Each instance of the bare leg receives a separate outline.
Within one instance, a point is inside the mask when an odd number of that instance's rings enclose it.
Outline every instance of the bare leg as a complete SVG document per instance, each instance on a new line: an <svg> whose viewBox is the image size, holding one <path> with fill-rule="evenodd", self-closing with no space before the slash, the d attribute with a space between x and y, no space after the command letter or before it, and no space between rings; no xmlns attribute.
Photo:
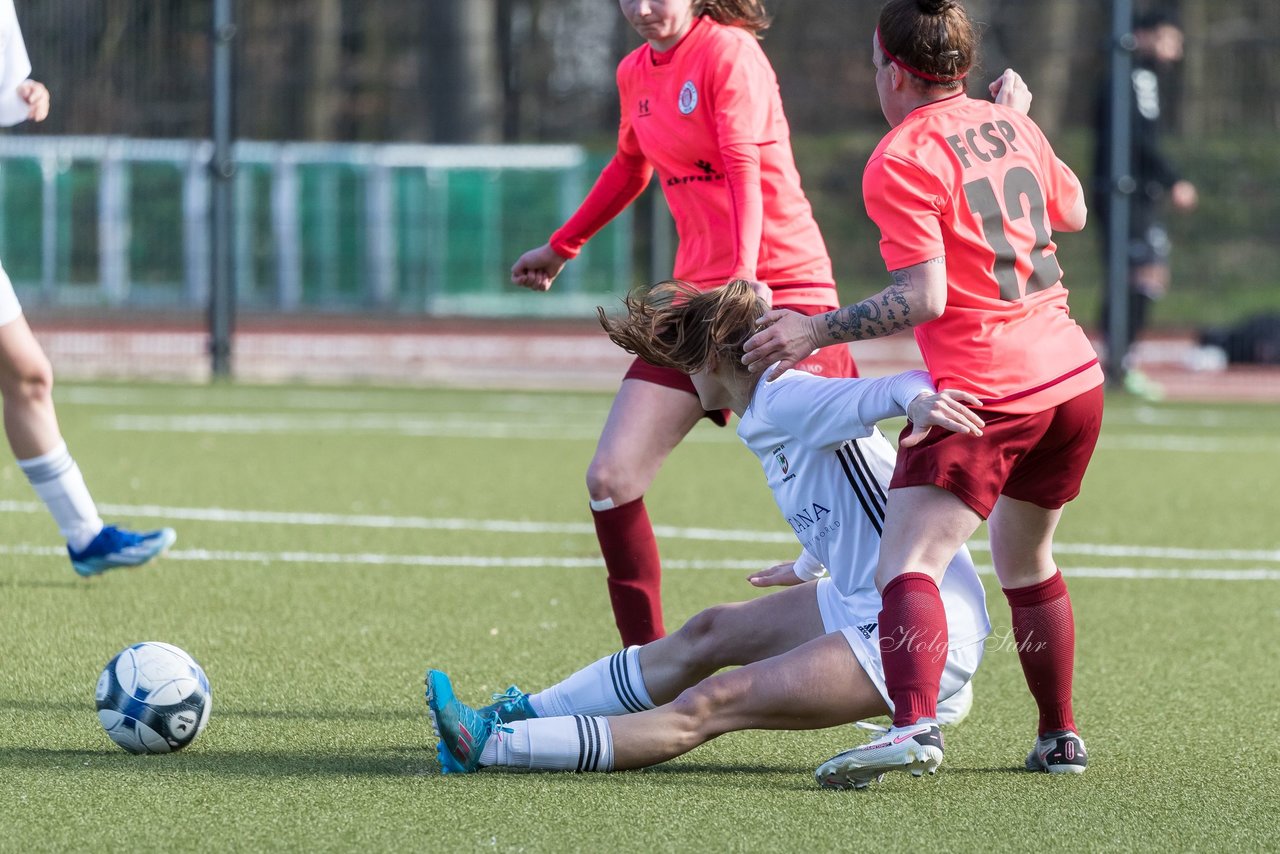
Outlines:
<svg viewBox="0 0 1280 854"><path fill-rule="evenodd" d="M637 714L608 718L614 746L614 768L620 770L650 766L679 756L724 733L747 729L818 729L887 713L887 706L840 633L819 637L792 651L705 680L681 693L674 702Z"/></svg>
<svg viewBox="0 0 1280 854"><path fill-rule="evenodd" d="M661 564L656 539L642 498L666 457L704 414L695 394L635 379L622 381L586 476L598 540L607 569L611 604L622 641L627 646L648 643L665 635L661 603Z"/></svg>
<svg viewBox="0 0 1280 854"><path fill-rule="evenodd" d="M21 316L0 328L0 394L3 398L4 427L11 448L16 458L22 460L42 456L57 447L62 441L51 395L53 379L49 361L31 331L25 317Z"/></svg>
<svg viewBox="0 0 1280 854"><path fill-rule="evenodd" d="M875 583L882 592L888 583L904 572L923 572L940 581L948 565L959 549L972 535L982 520L980 516L952 493L932 485L890 489Z"/></svg>
<svg viewBox="0 0 1280 854"><path fill-rule="evenodd" d="M588 492L593 501L611 500L616 507L644 495L668 455L703 416L704 412L696 396L684 391L640 380L629 379L623 381L614 400L587 473Z"/></svg>
<svg viewBox="0 0 1280 854"><path fill-rule="evenodd" d="M646 645L640 650L639 659L645 687L654 703L660 705L670 702L682 691L726 666L748 664L785 653L823 635L824 629L813 583L785 588L754 600L714 606L695 615L675 633Z"/></svg>
<svg viewBox="0 0 1280 854"><path fill-rule="evenodd" d="M1001 586L1007 588L1019 588L1045 581L1058 570L1051 551L1053 537L1063 509L1049 510L1031 503L1002 496L997 502L988 521L993 561Z"/></svg>

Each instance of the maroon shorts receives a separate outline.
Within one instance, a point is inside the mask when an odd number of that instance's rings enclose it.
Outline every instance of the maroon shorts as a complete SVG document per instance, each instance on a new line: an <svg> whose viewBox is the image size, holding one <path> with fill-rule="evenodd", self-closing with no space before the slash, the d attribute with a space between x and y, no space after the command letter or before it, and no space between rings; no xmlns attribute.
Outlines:
<svg viewBox="0 0 1280 854"><path fill-rule="evenodd" d="M986 520L1000 495L1057 510L1079 494L1082 479L1096 444L1102 421L1104 392L1102 385L1047 410L1029 415L977 411L986 424L981 438L934 428L918 446L899 449L891 489L934 484L954 494ZM910 424L901 435L909 435Z"/></svg>
<svg viewBox="0 0 1280 854"><path fill-rule="evenodd" d="M858 377L857 369L847 346L838 345L821 348L796 365L795 369L805 371L818 376L837 377ZM687 392L696 396L696 391L689 376L675 369L654 366L637 357L624 375L624 379L635 379ZM777 308L785 308L808 316L833 310L835 306L829 307L806 305L778 305ZM720 426L725 426L731 413L727 410L707 411L705 416Z"/></svg>

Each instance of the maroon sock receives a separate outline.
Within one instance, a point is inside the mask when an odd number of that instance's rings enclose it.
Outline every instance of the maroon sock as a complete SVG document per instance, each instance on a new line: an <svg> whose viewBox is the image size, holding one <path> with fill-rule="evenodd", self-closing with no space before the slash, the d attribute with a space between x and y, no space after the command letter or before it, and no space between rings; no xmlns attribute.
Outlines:
<svg viewBox="0 0 1280 854"><path fill-rule="evenodd" d="M1073 613L1067 588L1060 571L1047 580L1027 587L1003 590L1012 610L1012 626L1019 656L1028 686L1039 708L1039 735L1056 730L1076 730L1071 701L1075 637Z"/></svg>
<svg viewBox="0 0 1280 854"><path fill-rule="evenodd" d="M620 506L601 511L592 510L598 539L608 572L608 587L616 624L624 646L643 645L664 636L661 599L661 564L655 537L642 497Z"/></svg>
<svg viewBox="0 0 1280 854"><path fill-rule="evenodd" d="M893 726L909 726L924 718L936 718L939 686L947 655L948 630L945 611L937 583L926 573L908 572L895 577L884 589L882 609L879 614L880 647L887 689L894 706Z"/></svg>

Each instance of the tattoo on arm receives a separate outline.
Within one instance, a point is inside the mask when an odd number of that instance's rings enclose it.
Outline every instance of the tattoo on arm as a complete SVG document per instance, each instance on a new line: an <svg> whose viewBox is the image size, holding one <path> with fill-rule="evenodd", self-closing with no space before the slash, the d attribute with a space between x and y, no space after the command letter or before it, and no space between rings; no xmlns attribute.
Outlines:
<svg viewBox="0 0 1280 854"><path fill-rule="evenodd" d="M826 314L828 331L833 341L855 341L892 335L912 327L910 295L913 290L910 271L903 269L891 272L893 283L880 293L859 303Z"/></svg>

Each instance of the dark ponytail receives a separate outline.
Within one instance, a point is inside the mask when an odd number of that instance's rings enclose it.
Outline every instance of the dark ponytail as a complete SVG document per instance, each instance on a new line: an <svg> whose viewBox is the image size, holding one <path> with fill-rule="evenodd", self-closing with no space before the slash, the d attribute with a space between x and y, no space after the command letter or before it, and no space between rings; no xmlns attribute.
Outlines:
<svg viewBox="0 0 1280 854"><path fill-rule="evenodd" d="M960 0L889 0L882 9L878 25L880 46L887 58L915 77L922 86L956 89L977 62L978 40L975 28Z"/></svg>

